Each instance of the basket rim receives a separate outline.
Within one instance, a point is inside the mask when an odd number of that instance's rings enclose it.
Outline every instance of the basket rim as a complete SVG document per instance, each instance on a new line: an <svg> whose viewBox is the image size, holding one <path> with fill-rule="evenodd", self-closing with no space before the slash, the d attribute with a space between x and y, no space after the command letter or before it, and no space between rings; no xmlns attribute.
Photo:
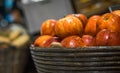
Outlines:
<svg viewBox="0 0 120 73"><path fill-rule="evenodd" d="M90 50L88 51L97 50L119 50L120 52L120 46L89 46L76 48L66 48L62 47L52 48L54 47L49 48L45 48L35 47L32 43L30 46L30 50L33 51L57 51L55 50L60 51L83 51Z"/></svg>

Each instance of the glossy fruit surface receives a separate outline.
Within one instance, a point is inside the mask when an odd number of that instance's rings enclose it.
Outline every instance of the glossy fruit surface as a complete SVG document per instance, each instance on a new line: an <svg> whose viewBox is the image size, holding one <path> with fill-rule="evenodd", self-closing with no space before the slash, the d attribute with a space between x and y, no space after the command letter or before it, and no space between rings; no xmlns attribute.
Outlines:
<svg viewBox="0 0 120 73"><path fill-rule="evenodd" d="M104 29L100 31L99 31L96 36L96 45L99 46L107 46L110 34L110 30Z"/></svg>
<svg viewBox="0 0 120 73"><path fill-rule="evenodd" d="M41 26L40 31L41 35L48 35L55 36L55 26L56 20L52 19L47 19L49 20L44 21Z"/></svg>
<svg viewBox="0 0 120 73"><path fill-rule="evenodd" d="M78 18L80 21L81 19L81 21L83 25L83 27L85 27L87 22L88 21L87 16L86 16L83 14L70 14L66 16L74 16Z"/></svg>
<svg viewBox="0 0 120 73"><path fill-rule="evenodd" d="M85 34L94 36L95 34L96 36L97 30L97 25L96 27L97 23L98 19L99 21L100 16L99 15L96 15L92 16L89 18L85 28L85 32L84 30Z"/></svg>
<svg viewBox="0 0 120 73"><path fill-rule="evenodd" d="M67 16L69 17L62 18L57 21L55 27L55 31L56 35L60 38L64 38L68 36L75 35L81 35L83 32L83 26L81 21L77 18L73 16Z"/></svg>
<svg viewBox="0 0 120 73"><path fill-rule="evenodd" d="M102 15L98 21L97 24L98 28L97 29L99 30L106 29L110 30L114 32L120 32L120 16L110 13L105 13L107 14Z"/></svg>
<svg viewBox="0 0 120 73"><path fill-rule="evenodd" d="M76 48L86 46L86 45L83 41L79 36L71 36L64 38L61 42L62 46L66 48Z"/></svg>
<svg viewBox="0 0 120 73"><path fill-rule="evenodd" d="M93 36L89 35L84 35L83 34L82 39L86 45L87 46L95 46L95 40Z"/></svg>
<svg viewBox="0 0 120 73"><path fill-rule="evenodd" d="M104 29L99 32L98 33L96 37L96 45L99 46L120 46L120 32L115 32L105 29Z"/></svg>
<svg viewBox="0 0 120 73"><path fill-rule="evenodd" d="M34 45L34 46L38 46L42 48L48 48L51 44L53 42L57 42L56 38L53 37L48 35L42 35L44 36L40 36L35 40Z"/></svg>
<svg viewBox="0 0 120 73"><path fill-rule="evenodd" d="M109 37L108 44L106 45L111 46L120 46L120 33L118 32L111 32Z"/></svg>

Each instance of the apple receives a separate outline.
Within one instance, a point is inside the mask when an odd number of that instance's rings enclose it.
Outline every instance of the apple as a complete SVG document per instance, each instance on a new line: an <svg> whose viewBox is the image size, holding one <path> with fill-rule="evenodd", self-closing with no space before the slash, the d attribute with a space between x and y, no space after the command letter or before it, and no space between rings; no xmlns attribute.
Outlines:
<svg viewBox="0 0 120 73"><path fill-rule="evenodd" d="M120 32L111 32L109 37L108 44L106 45L111 46L120 46Z"/></svg>
<svg viewBox="0 0 120 73"><path fill-rule="evenodd" d="M82 47L86 46L86 45L82 39L78 36L76 35L72 35L74 36L69 36L65 38L61 41L61 45L66 48L75 48Z"/></svg>
<svg viewBox="0 0 120 73"><path fill-rule="evenodd" d="M89 35L84 35L83 34L82 39L86 45L87 46L95 46L95 40L93 36Z"/></svg>
<svg viewBox="0 0 120 73"><path fill-rule="evenodd" d="M65 17L60 19L56 22L55 29L56 36L58 36L58 37L63 39L64 38L68 36L75 35L82 35L83 29L83 25L81 21L77 18L73 16L67 16L69 17Z"/></svg>
<svg viewBox="0 0 120 73"><path fill-rule="evenodd" d="M86 33L84 34L95 36L97 32L97 25L96 27L97 23L98 19L99 21L100 16L98 15L94 15L89 18L84 31Z"/></svg>
<svg viewBox="0 0 120 73"><path fill-rule="evenodd" d="M96 45L99 46L120 46L120 32L114 32L107 29L104 29L99 32L98 33L96 36Z"/></svg>
<svg viewBox="0 0 120 73"><path fill-rule="evenodd" d="M52 42L50 46L52 48L63 48L62 44L59 42Z"/></svg>
<svg viewBox="0 0 120 73"><path fill-rule="evenodd" d="M115 10L112 12L110 12L117 15L120 16L120 10Z"/></svg>
<svg viewBox="0 0 120 73"><path fill-rule="evenodd" d="M78 19L82 21L83 27L83 29L86 25L87 21L88 21L87 16L84 15L84 14L78 13L80 14L70 14L66 16L74 16L78 18Z"/></svg>
<svg viewBox="0 0 120 73"><path fill-rule="evenodd" d="M112 13L106 13L104 14L103 14L97 22L97 27L98 31L102 30L103 29L107 29L114 32L120 32L120 16L117 15Z"/></svg>
<svg viewBox="0 0 120 73"><path fill-rule="evenodd" d="M110 34L110 30L104 29L102 29L102 30L98 32L96 36L96 40L94 41L96 41L96 45L99 46L107 46L107 45L109 38Z"/></svg>
<svg viewBox="0 0 120 73"><path fill-rule="evenodd" d="M37 37L35 41L34 42L34 46L37 47L37 46L42 48L46 48L50 47L51 43L56 42L58 42L56 37L55 37L48 35L42 35L38 37Z"/></svg>
<svg viewBox="0 0 120 73"><path fill-rule="evenodd" d="M45 21L44 21L41 26L40 31L41 35L48 35L55 36L55 26L56 20L54 19L49 19Z"/></svg>

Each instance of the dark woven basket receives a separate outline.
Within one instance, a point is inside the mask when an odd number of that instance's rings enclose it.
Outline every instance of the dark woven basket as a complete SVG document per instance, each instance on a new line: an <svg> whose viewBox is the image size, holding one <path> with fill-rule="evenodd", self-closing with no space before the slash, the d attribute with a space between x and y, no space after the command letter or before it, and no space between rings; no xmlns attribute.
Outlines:
<svg viewBox="0 0 120 73"><path fill-rule="evenodd" d="M92 47L85 47L69 49L67 48L41 48L32 46L30 47L31 51L32 57L34 61L36 68L38 72L39 73L48 73L46 72L55 73L120 73L120 46L102 46L96 47L98 46Z"/></svg>
<svg viewBox="0 0 120 73"><path fill-rule="evenodd" d="M0 73L23 73L24 71L24 69L27 63L28 57L28 49L29 51L28 46L24 46L20 48L16 48L10 45L4 43L0 43ZM5 47L1 47L1 45L5 45Z"/></svg>

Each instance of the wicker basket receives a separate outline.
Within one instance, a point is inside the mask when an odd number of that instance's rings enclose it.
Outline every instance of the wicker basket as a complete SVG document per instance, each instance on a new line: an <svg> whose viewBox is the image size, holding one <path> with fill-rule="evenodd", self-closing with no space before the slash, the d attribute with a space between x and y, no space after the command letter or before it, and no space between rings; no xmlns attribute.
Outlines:
<svg viewBox="0 0 120 73"><path fill-rule="evenodd" d="M33 45L30 47L31 51L32 57L34 61L36 68L38 72L39 73L120 73L120 46L107 46L91 47L83 47L74 49L62 48L48 48L50 49L35 47Z"/></svg>
<svg viewBox="0 0 120 73"><path fill-rule="evenodd" d="M10 46L6 45L9 47L5 48L0 48L0 73L23 73L24 72L24 68L26 64L28 57L28 51L27 47L17 48L14 47L9 45Z"/></svg>

